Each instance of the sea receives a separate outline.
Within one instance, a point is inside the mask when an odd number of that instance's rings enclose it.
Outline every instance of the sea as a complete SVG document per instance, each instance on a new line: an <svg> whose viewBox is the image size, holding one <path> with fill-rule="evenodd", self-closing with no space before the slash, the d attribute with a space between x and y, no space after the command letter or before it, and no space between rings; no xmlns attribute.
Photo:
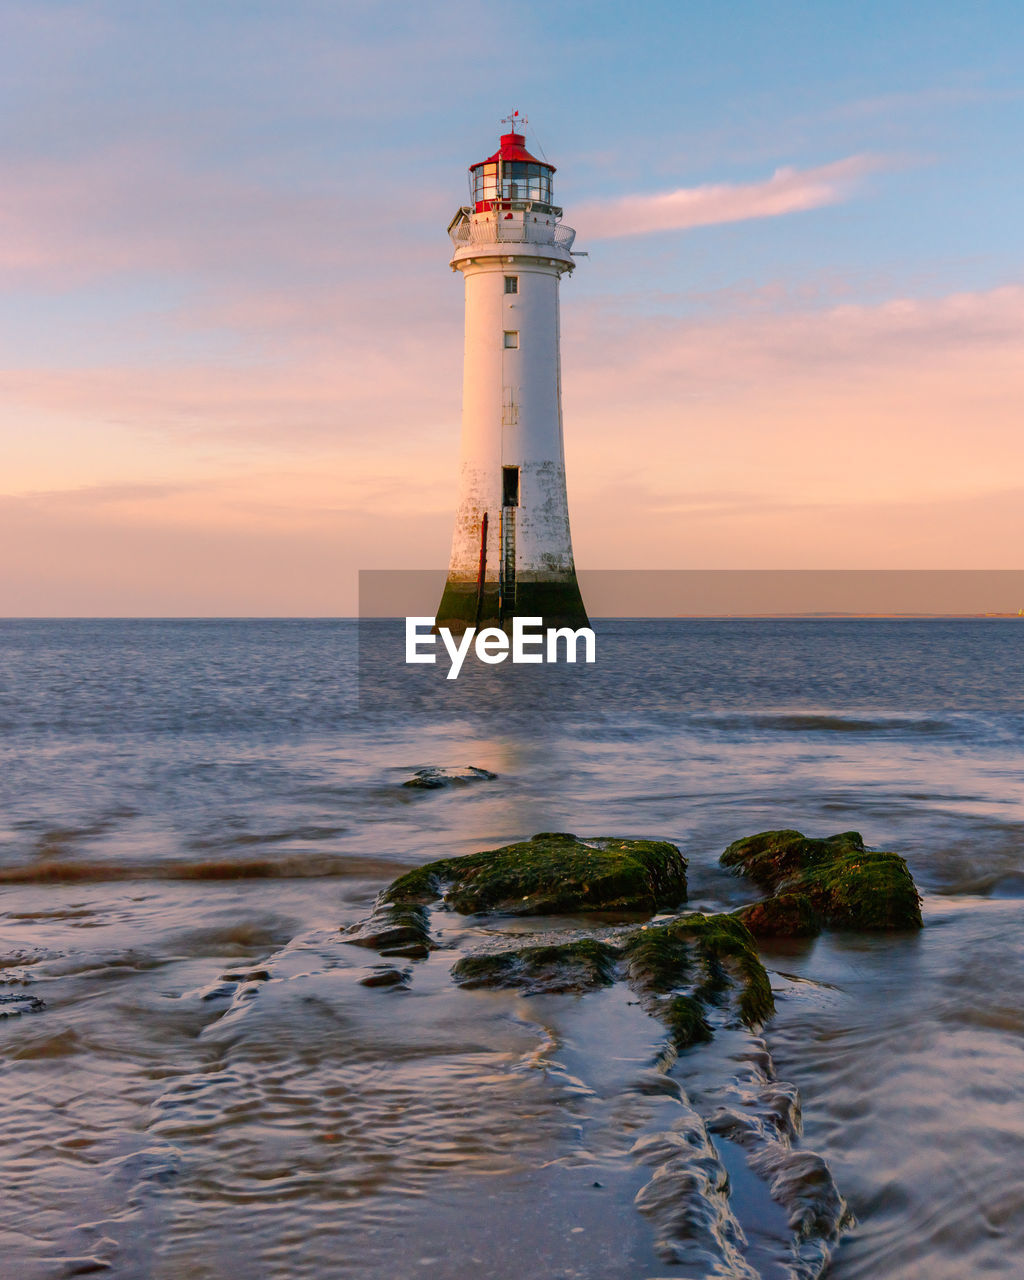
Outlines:
<svg viewBox="0 0 1024 1280"><path fill-rule="evenodd" d="M0 629L0 1277L17 1280L99 1274L125 1280L321 1280L423 1276L435 1280L664 1280L691 1277L959 1280L1024 1274L1024 620L625 620L596 621L597 662L526 668L469 664L456 682L440 667L405 667L397 622L328 620L4 620ZM689 858L689 909L730 910L759 895L718 863L730 841L776 827L818 836L857 829L869 846L905 856L923 898L923 930L889 936L829 930L816 939L763 945L777 1012L758 1034L733 1027L677 1055L625 984L582 995L458 989L448 976L453 956L504 935L586 927L587 921L443 917L442 948L406 964L394 986L369 985L383 961L345 938L393 877L428 860L496 847L543 831L670 840ZM785 1098L789 1197L743 1145L715 1135L723 1102L753 1117L768 1095ZM434 789L404 786L421 769L487 770ZM833 1218L792 1217L793 1191L811 1206L831 1195Z"/></svg>

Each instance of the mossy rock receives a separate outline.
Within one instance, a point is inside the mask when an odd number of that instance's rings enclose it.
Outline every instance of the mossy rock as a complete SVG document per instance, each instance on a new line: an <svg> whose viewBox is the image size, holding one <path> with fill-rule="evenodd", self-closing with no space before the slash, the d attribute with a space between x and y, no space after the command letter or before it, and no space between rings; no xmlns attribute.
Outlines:
<svg viewBox="0 0 1024 1280"><path fill-rule="evenodd" d="M760 833L732 843L721 856L722 864L744 873L774 896L741 911L742 919L758 935L810 936L824 924L863 930L899 930L921 928L920 898L905 860L895 853L868 851L859 832L849 831L821 839L810 838L793 829Z"/></svg>
<svg viewBox="0 0 1024 1280"><path fill-rule="evenodd" d="M794 829L765 831L731 843L720 858L721 865L739 869L761 887L773 893L794 875L831 862L842 853L864 851L863 839L859 832L851 831L819 839L809 838Z"/></svg>
<svg viewBox="0 0 1024 1280"><path fill-rule="evenodd" d="M660 909L675 907L686 900L686 859L673 844L661 841L602 838L582 840L569 833L540 833L529 840L467 856L436 861L396 879L382 894L381 901L398 906L422 904L441 898L445 906L462 914L490 913L524 915L603 911L652 913Z"/></svg>
<svg viewBox="0 0 1024 1280"><path fill-rule="evenodd" d="M550 945L512 946L461 957L450 970L455 981L465 987L513 988L528 996L542 992L582 992L610 985L621 975L637 991L646 1010L666 1026L677 1050L712 1039L713 1031L707 1015L712 1007L729 1006L747 1026L760 1026L775 1011L768 977L758 957L753 937L736 916L693 914L631 930L606 941L587 937Z"/></svg>
<svg viewBox="0 0 1024 1280"><path fill-rule="evenodd" d="M711 1009L721 1009L726 1020L759 1027L774 1011L770 986L749 931L736 916L694 913L639 926L606 926L604 937L576 936L549 943L508 941L456 959L450 973L459 986L514 989L526 994L594 991L624 977L640 996L644 1008L666 1026L677 1050L712 1039ZM399 877L380 895L371 918L345 933L349 941L387 949L387 955L423 954L438 945L430 936L430 912L438 906L465 914L500 913L512 916L594 912L652 913L686 900L686 859L669 842L607 838L581 840L572 834L547 832L518 843L464 857L438 860Z"/></svg>
<svg viewBox="0 0 1024 1280"><path fill-rule="evenodd" d="M647 926L632 933L625 942L624 951L629 981L645 994L656 995L670 993L687 983L691 988L689 997L703 1007L719 1004L735 986L737 1007L742 1020L749 1025L760 1025L774 1013L774 1003L767 974L759 958L754 938L742 921L733 915L696 913L660 924ZM668 1009L658 1016L670 1016Z"/></svg>
<svg viewBox="0 0 1024 1280"><path fill-rule="evenodd" d="M459 985L470 988L517 988L527 995L548 992L582 992L611 985L616 979L617 950L596 939L584 938L561 944L528 946L461 957L451 969L452 976Z"/></svg>
<svg viewBox="0 0 1024 1280"><path fill-rule="evenodd" d="M783 893L745 907L735 913L755 937L815 937L821 930L822 922L809 897L803 893Z"/></svg>
<svg viewBox="0 0 1024 1280"><path fill-rule="evenodd" d="M805 873L803 882L814 905L828 923L861 930L902 930L922 927L920 898L905 860L894 853L864 851L847 854Z"/></svg>

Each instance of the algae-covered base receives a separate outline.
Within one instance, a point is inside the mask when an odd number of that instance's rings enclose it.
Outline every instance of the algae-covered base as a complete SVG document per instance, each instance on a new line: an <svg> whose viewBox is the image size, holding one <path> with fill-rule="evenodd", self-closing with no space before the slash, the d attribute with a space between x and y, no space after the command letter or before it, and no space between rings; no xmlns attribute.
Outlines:
<svg viewBox="0 0 1024 1280"><path fill-rule="evenodd" d="M509 630L512 618L540 618L540 628L587 628L590 624L573 568L538 578L518 575L514 603L499 598L499 590L497 581L488 581L480 593L475 578L471 581L449 576L437 611L435 625L449 629L454 634L462 634L470 625L478 628L496 626Z"/></svg>
<svg viewBox="0 0 1024 1280"><path fill-rule="evenodd" d="M381 894L381 901L397 906L428 903L441 897L445 906L462 914L490 913L524 915L603 911L652 913L660 909L675 907L686 900L686 860L675 845L662 841L601 838L583 840L569 833L545 833L533 836L530 840L462 857L438 860L398 878Z"/></svg>
<svg viewBox="0 0 1024 1280"><path fill-rule="evenodd" d="M868 851L859 832L849 831L821 839L810 838L795 830L766 831L732 843L721 856L722 865L741 871L773 895L766 900L743 909L739 914L751 931L758 935L812 936L825 924L863 930L901 930L921 928L920 897L905 860L896 853Z"/></svg>

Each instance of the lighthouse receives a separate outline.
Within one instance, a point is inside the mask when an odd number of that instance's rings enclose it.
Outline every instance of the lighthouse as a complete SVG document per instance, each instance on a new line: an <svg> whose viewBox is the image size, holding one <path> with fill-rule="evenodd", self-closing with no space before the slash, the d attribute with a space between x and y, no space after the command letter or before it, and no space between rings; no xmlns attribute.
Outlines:
<svg viewBox="0 0 1024 1280"><path fill-rule="evenodd" d="M451 266L465 281L465 331L461 458L451 560L435 625L460 632L469 626L506 628L514 617L540 617L546 627L586 627L588 620L576 579L567 503L561 401L559 282L576 265L571 250L576 231L564 224L553 194L554 166L529 154L515 114L494 155L469 167L470 203L459 208L448 227L453 247Z"/></svg>

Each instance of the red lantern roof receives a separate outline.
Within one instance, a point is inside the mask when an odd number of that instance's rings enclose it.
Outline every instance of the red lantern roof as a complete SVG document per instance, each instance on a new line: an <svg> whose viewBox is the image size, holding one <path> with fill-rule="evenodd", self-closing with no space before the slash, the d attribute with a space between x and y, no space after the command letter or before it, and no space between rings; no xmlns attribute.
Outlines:
<svg viewBox="0 0 1024 1280"><path fill-rule="evenodd" d="M500 160L504 162L523 162L543 165L552 172L556 171L554 166L545 161L539 160L525 149L525 135L514 133L501 135L499 150L485 160L471 166L472 170L486 163L492 163Z"/></svg>

